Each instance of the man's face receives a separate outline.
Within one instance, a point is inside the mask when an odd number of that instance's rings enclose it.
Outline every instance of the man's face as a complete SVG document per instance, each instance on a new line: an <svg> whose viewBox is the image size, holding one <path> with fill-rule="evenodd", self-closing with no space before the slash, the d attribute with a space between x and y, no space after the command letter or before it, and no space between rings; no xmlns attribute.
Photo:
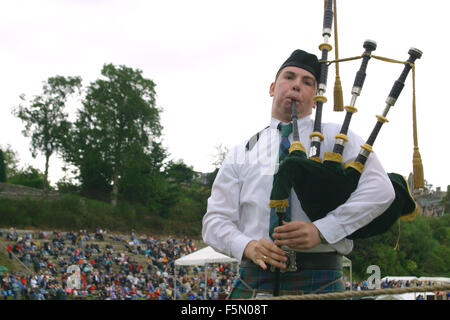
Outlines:
<svg viewBox="0 0 450 320"><path fill-rule="evenodd" d="M272 110L272 117L285 122L291 122L292 108L291 103L292 99L296 99L296 109L299 118L303 117L312 113L312 109L315 105L313 98L316 90L315 78L309 71L296 67L290 66L282 69L275 82L270 85L270 96L273 97Z"/></svg>

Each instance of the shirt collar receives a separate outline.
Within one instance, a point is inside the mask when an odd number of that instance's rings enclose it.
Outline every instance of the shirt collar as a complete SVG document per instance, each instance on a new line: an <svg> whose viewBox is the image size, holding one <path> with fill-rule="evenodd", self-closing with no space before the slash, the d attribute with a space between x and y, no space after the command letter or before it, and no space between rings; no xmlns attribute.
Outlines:
<svg viewBox="0 0 450 320"><path fill-rule="evenodd" d="M311 117L311 115L307 115L297 120L298 126L299 128L303 126L308 122L310 121ZM270 128L275 129L277 129L280 122L284 125L288 124L290 124L279 120L272 117L271 119Z"/></svg>

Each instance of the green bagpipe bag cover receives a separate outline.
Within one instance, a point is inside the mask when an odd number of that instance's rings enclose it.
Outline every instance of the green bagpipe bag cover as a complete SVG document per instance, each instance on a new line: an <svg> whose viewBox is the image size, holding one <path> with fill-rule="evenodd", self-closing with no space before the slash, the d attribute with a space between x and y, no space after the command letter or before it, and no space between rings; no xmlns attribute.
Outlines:
<svg viewBox="0 0 450 320"><path fill-rule="evenodd" d="M385 212L373 220L367 225L359 229L346 238L350 239L367 238L386 232L399 218L407 220L415 219L414 218L418 211L417 205L410 192L407 182L402 175L395 173L388 173L388 176L395 190L395 199Z"/></svg>
<svg viewBox="0 0 450 320"><path fill-rule="evenodd" d="M308 159L304 151L295 150L281 163L277 172L274 176L274 180L270 200L284 200L288 198L291 190L293 188L305 212L312 221L320 219L346 201L357 187L360 176L360 172L351 167L343 169L341 163L330 161L318 162ZM387 210L368 224L346 237L350 239L365 238L384 233L394 224L397 219L403 216L412 216L417 210L416 204L409 191L408 185L402 175L394 173L388 174L395 191L395 199Z"/></svg>

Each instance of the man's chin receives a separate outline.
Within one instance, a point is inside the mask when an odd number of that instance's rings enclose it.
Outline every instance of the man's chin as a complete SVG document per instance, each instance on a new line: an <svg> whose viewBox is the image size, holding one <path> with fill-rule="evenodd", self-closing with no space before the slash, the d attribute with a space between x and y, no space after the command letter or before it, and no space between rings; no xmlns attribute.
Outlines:
<svg viewBox="0 0 450 320"><path fill-rule="evenodd" d="M286 108L283 108L283 115L286 119L287 118L291 119L292 117L292 108L290 107Z"/></svg>

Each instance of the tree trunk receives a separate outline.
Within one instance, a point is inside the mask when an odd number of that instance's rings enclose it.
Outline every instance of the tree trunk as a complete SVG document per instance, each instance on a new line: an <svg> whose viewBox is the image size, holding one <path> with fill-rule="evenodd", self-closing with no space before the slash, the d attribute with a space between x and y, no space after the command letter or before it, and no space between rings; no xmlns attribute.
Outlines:
<svg viewBox="0 0 450 320"><path fill-rule="evenodd" d="M116 169L114 170L113 181L113 186L111 196L111 204L114 208L117 204L118 192L118 173Z"/></svg>
<svg viewBox="0 0 450 320"><path fill-rule="evenodd" d="M47 196L49 187L48 178L49 160L50 156L48 155L46 155L45 169L44 176L44 182L43 189L45 196Z"/></svg>

